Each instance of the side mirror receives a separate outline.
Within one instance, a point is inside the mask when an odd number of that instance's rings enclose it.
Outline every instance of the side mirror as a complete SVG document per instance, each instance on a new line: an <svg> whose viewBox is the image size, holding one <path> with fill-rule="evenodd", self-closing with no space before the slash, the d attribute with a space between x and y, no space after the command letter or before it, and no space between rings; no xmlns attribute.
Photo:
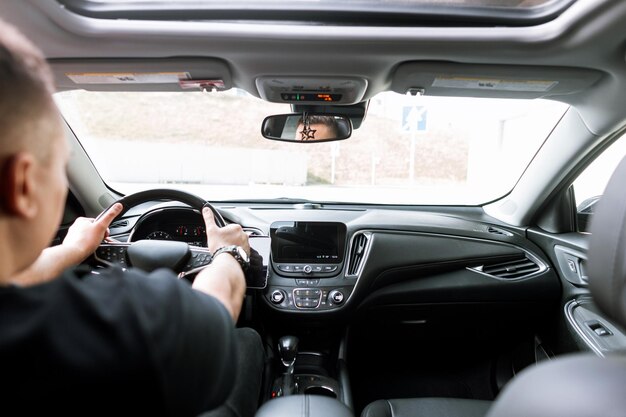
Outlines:
<svg viewBox="0 0 626 417"><path fill-rule="evenodd" d="M267 139L291 142L299 142L312 143L341 140L349 138L352 132L352 123L348 117L340 115L335 115L311 113L294 113L269 116L264 119L262 126L262 135Z"/></svg>
<svg viewBox="0 0 626 417"><path fill-rule="evenodd" d="M578 232L588 232L590 227L591 219L594 213L601 198L601 196L595 196L585 200L577 206L577 214Z"/></svg>

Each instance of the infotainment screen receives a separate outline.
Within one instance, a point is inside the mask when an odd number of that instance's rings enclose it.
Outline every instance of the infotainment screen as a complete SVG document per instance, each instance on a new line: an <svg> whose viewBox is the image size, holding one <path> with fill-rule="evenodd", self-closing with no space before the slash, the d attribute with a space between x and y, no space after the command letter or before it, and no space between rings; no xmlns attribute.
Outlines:
<svg viewBox="0 0 626 417"><path fill-rule="evenodd" d="M270 231L272 258L275 263L284 263L329 264L342 263L344 256L346 229L345 224L333 222L276 222L271 225Z"/></svg>

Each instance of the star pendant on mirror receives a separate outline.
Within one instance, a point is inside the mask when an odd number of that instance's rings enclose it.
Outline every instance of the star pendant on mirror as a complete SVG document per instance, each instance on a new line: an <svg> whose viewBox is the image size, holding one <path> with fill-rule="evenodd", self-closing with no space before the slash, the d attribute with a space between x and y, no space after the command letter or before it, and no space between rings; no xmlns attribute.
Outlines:
<svg viewBox="0 0 626 417"><path fill-rule="evenodd" d="M300 132L301 134L301 140L305 141L308 140L315 140L315 134L317 130L315 129L305 128Z"/></svg>

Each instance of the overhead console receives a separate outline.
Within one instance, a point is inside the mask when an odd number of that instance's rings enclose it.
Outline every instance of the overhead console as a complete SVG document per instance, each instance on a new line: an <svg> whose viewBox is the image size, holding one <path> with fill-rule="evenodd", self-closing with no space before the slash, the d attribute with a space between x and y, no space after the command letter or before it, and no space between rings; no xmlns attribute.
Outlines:
<svg viewBox="0 0 626 417"><path fill-rule="evenodd" d="M256 78L256 85L260 96L264 100L277 103L300 104L335 104L346 105L358 103L362 100L368 84L365 79L357 77L292 77L278 76L274 77L269 76Z"/></svg>

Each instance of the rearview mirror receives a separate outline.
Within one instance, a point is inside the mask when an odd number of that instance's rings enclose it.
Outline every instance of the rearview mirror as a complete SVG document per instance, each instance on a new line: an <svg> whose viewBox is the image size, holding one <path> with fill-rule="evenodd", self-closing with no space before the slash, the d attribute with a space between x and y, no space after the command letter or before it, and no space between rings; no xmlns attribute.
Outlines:
<svg viewBox="0 0 626 417"><path fill-rule="evenodd" d="M349 118L345 116L313 113L293 113L291 114L274 115L265 118L262 125L262 135L267 139L291 142L305 142L310 143L331 141L347 139L351 136L352 130L352 124Z"/></svg>

